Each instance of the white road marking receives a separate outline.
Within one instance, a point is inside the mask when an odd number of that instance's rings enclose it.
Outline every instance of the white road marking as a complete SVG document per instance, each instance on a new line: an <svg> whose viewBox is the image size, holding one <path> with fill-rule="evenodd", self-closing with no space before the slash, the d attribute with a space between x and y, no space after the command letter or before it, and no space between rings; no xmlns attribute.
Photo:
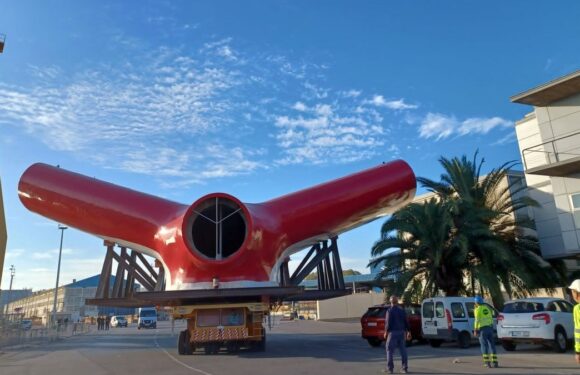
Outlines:
<svg viewBox="0 0 580 375"><path fill-rule="evenodd" d="M173 356L162 347L159 344L157 340L157 335L155 335L155 344L157 348L158 348L166 354L170 359L184 367L196 372L206 375L212 375L212 374L196 368L189 365L179 360Z"/></svg>

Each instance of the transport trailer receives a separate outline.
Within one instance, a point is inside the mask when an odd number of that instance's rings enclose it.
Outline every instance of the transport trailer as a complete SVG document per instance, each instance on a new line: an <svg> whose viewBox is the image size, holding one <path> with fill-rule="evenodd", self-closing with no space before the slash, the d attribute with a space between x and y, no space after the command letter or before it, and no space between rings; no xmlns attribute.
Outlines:
<svg viewBox="0 0 580 375"><path fill-rule="evenodd" d="M264 318L269 312L269 305L264 303L228 303L224 304L195 305L174 307L173 314L173 319L187 319L187 328L180 332L178 340L178 354L183 355L188 355L199 349L203 349L206 354L217 354L222 348L232 353L244 348L257 351L265 351L266 345L265 330L263 324Z"/></svg>

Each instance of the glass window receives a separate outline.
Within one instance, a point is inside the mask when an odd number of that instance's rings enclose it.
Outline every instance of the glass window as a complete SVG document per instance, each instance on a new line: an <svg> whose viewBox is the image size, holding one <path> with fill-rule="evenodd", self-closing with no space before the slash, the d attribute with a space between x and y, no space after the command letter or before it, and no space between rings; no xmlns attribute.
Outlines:
<svg viewBox="0 0 580 375"><path fill-rule="evenodd" d="M566 301L556 301L555 303L559 305L562 312L571 313L573 312L573 305Z"/></svg>
<svg viewBox="0 0 580 375"><path fill-rule="evenodd" d="M544 305L541 303L526 301L518 301L509 303L504 306L503 313L528 313L539 312L544 311Z"/></svg>
<svg viewBox="0 0 580 375"><path fill-rule="evenodd" d="M576 193L578 194L572 194L571 197L572 207L574 220L577 229L580 229L580 193Z"/></svg>
<svg viewBox="0 0 580 375"><path fill-rule="evenodd" d="M442 302L437 302L435 306L436 316L438 318L444 318L445 316L444 306Z"/></svg>
<svg viewBox="0 0 580 375"><path fill-rule="evenodd" d="M467 302L465 303L469 319L470 318L474 318L474 312L475 306L474 302Z"/></svg>
<svg viewBox="0 0 580 375"><path fill-rule="evenodd" d="M224 326L238 326L244 324L244 316L242 308L231 308L229 309L222 309L221 316L221 324Z"/></svg>
<svg viewBox="0 0 580 375"><path fill-rule="evenodd" d="M214 327L220 325L220 318L219 309L208 309L206 310L199 310L197 313L197 327Z"/></svg>
<svg viewBox="0 0 580 375"><path fill-rule="evenodd" d="M465 311L462 304L456 302L451 304L451 309L453 318L465 318L466 316Z"/></svg>
<svg viewBox="0 0 580 375"><path fill-rule="evenodd" d="M580 193L576 194L572 194L571 197L572 201L572 205L574 209L580 209Z"/></svg>
<svg viewBox="0 0 580 375"><path fill-rule="evenodd" d="M383 319L386 315L386 312L388 309L384 307L373 307L368 309L364 316L367 317L383 317Z"/></svg>
<svg viewBox="0 0 580 375"><path fill-rule="evenodd" d="M433 302L425 302L423 305L422 310L423 308L422 314L424 318L431 319L434 317L434 306Z"/></svg>

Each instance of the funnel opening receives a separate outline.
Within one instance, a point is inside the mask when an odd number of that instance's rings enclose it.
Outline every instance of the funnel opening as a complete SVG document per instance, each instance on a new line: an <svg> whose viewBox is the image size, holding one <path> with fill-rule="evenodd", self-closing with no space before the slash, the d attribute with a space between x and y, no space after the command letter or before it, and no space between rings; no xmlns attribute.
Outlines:
<svg viewBox="0 0 580 375"><path fill-rule="evenodd" d="M240 249L247 235L247 225L245 216L241 206L237 203L230 199L222 197L213 197L200 203L194 208L192 217L191 234L194 249L205 257L216 260L220 260L225 259L234 254Z"/></svg>

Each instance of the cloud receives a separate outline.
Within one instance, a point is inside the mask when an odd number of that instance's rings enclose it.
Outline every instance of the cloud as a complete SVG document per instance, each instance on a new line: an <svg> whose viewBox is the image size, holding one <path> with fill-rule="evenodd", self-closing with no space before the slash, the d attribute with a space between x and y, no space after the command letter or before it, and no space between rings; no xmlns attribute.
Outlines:
<svg viewBox="0 0 580 375"><path fill-rule="evenodd" d="M438 140L442 138L446 138L453 134L455 130L459 125L459 123L455 117L446 116L441 114L435 113L428 113L422 121L420 125L419 130L420 137L425 138L435 138Z"/></svg>
<svg viewBox="0 0 580 375"><path fill-rule="evenodd" d="M275 126L280 129L275 136L278 144L284 151L283 157L278 159L277 163L281 165L308 163L312 164L333 163L349 163L354 161L366 159L378 154L378 148L384 144L383 138L385 131L381 125L374 122L374 118L372 112L358 110L360 103L333 101L332 104L327 102L308 105L301 102L296 103L291 107L298 113L293 116L281 115L275 117ZM336 94L341 97L341 92Z"/></svg>
<svg viewBox="0 0 580 375"><path fill-rule="evenodd" d="M438 113L429 113L420 121L419 132L421 138L434 138L438 140L447 138L452 135L462 136L474 134L486 134L496 128L508 128L514 124L510 121L499 117L483 118L469 118L462 121L458 120L455 116L449 116Z"/></svg>
<svg viewBox="0 0 580 375"><path fill-rule="evenodd" d="M404 99L402 98L398 100L387 101L382 95L375 95L372 99L367 102L375 106L380 107L388 108L394 110L403 110L414 109L418 108L418 105L414 105L405 103Z"/></svg>
<svg viewBox="0 0 580 375"><path fill-rule="evenodd" d="M0 127L12 126L43 143L49 148L80 159L99 167L155 177L164 186L186 186L214 179L254 173L258 170L290 164L313 163L347 163L371 158L385 151L383 147L396 123L384 124L392 112L417 108L403 99L388 101L380 94L369 100L362 97L362 91L355 88L333 89L324 84L326 65L292 60L285 56L247 54L235 47L232 38L222 38L190 47L172 48L161 46L154 51L143 52L138 47L142 41L134 40L134 54L105 66L91 65L77 71L65 71L58 67L29 67L30 75L36 78L33 85L9 85L0 83ZM125 37L116 32L108 36L120 43ZM149 19L152 24L175 22L167 19Z"/></svg>

